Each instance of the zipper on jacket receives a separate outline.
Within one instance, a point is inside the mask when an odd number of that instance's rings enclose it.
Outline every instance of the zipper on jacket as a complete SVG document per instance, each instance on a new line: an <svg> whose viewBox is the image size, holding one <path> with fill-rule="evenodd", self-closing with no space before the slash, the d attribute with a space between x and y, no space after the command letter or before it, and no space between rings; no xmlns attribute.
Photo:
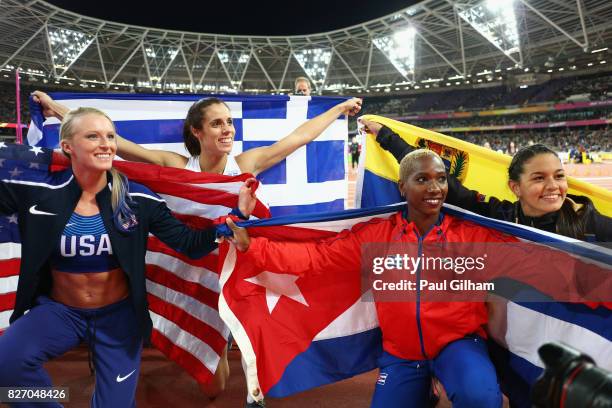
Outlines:
<svg viewBox="0 0 612 408"><path fill-rule="evenodd" d="M421 266L420 262L416 272L417 293L416 304L416 319L421 351L425 359L430 360L425 350L422 329L420 318L420 286ZM422 253L423 249L423 241L428 234L434 229L436 225L441 225L443 218L443 214L440 214L437 222L427 231L421 236L415 226L413 230L417 237L418 241L418 251L417 256L420 257ZM407 212L405 209L402 213L402 217L405 221L407 218ZM406 233L406 229L404 227L403 232Z"/></svg>
<svg viewBox="0 0 612 408"><path fill-rule="evenodd" d="M425 359L429 359L424 347L424 343L421 323L420 318L420 285L421 265L419 264L416 274L417 293L416 306L416 319L417 327L419 338L421 351ZM417 231L418 243L418 252L417 256L420 257L422 253L422 238Z"/></svg>

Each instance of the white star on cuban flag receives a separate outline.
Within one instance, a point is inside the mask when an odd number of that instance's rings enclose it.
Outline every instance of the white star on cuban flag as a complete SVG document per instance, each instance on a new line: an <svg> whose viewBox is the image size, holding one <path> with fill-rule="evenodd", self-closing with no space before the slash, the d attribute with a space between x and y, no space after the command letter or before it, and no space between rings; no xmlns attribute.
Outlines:
<svg viewBox="0 0 612 408"><path fill-rule="evenodd" d="M264 271L256 276L244 280L266 288L266 300L269 312L271 315L281 296L285 296L306 306L309 306L302 294L299 288L295 282L299 277L295 275L281 274Z"/></svg>

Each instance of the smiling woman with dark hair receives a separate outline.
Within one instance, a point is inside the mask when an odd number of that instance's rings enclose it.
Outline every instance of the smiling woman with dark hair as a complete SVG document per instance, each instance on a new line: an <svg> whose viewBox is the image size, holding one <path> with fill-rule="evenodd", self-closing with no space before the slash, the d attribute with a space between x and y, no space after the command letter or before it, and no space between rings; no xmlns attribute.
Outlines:
<svg viewBox="0 0 612 408"><path fill-rule="evenodd" d="M314 140L341 115L355 115L360 111L362 102L361 98L351 98L336 105L319 115L307 121L295 129L289 134L272 145L250 149L234 156L231 153L236 132L231 112L228 105L221 99L213 97L199 100L190 107L184 122L183 139L190 157L169 151L148 149L118 136L118 155L127 160L151 163L168 167L185 168L190 170L229 175L235 175L243 173L251 173L255 176L278 163L299 148ZM37 91L33 93L34 99L42 105L44 115L48 117L52 116L61 120L68 108L53 100L45 92Z"/></svg>
<svg viewBox="0 0 612 408"><path fill-rule="evenodd" d="M587 241L606 242L612 241L612 218L603 215L596 210L591 200L584 196L567 194L568 184L564 168L556 152L541 143L521 148L514 156L508 168L508 186L518 199L514 202L490 197L487 202L483 201L482 195L463 186L456 177L448 175L449 191L447 202L487 217L513 222L574 238ZM371 120L360 119L367 132L373 134L379 144L400 162L405 155L415 149L389 128Z"/></svg>

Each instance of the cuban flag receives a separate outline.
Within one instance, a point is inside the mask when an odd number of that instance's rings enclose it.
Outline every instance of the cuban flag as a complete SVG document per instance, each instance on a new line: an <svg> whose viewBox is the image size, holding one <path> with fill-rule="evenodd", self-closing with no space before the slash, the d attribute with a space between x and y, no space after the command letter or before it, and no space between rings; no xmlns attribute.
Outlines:
<svg viewBox="0 0 612 408"><path fill-rule="evenodd" d="M273 215L282 215L344 209L347 193L345 152L348 133L348 122L346 116L342 116L329 126L321 135L257 177L264 184L258 195L268 204ZM148 148L174 151L185 156L190 157L183 145L183 123L190 105L201 98L220 95L174 95L91 93L51 93L52 98L70 108L85 106L98 108L106 113L114 121L118 133L123 137ZM340 103L347 98L268 95L261 96L239 95L221 95L230 108L236 130L232 154L236 155L252 148L270 145L288 135L301 124ZM39 105L30 101L32 122L27 135L27 144L52 148L59 147L59 121L54 118L44 119Z"/></svg>
<svg viewBox="0 0 612 408"><path fill-rule="evenodd" d="M258 270L249 261L242 262L243 255L230 245L221 248L221 294L219 311L233 333L247 364L247 380L250 391L259 388L267 396L282 397L317 386L341 380L376 368L376 359L381 351L381 337L373 300L368 292L363 298L359 278L349 279L341 271L327 270L301 276ZM489 333L502 345L493 359L499 367L503 390L517 406L529 406L529 387L541 372L542 366L536 351L545 342L562 341L587 353L602 367L612 370L612 311L604 306L592 307L583 304L506 302L500 304L507 318L503 325L490 321ZM404 207L404 203L396 205L331 213L280 217L239 223L249 229L250 236L263 236L273 240L298 242L332 237L338 232L375 217L386 217ZM604 265L612 265L612 251L528 227L486 218L446 204L443 212L514 236L525 242L546 242L549 246L571 251L584 259Z"/></svg>
<svg viewBox="0 0 612 408"><path fill-rule="evenodd" d="M221 295L219 309L222 317L231 329L246 361L248 390L261 389L266 396L280 397L350 377L376 368L376 360L381 351L381 335L373 302L367 293L363 299L359 278L349 279L340 271L330 269L301 276L258 270L232 247L221 249ZM603 368L612 369L612 310L602 305L497 301L498 313L492 316L488 329L493 349L492 358L498 369L503 391L516 406L530 407L529 396L530 388L544 366L536 352L543 343L561 341L587 353ZM300 242L328 238L342 230L375 217L384 218L404 207L403 203L388 206L331 213L280 217L241 223L252 236L263 236L271 240ZM608 266L612 264L612 250L520 225L491 219L445 204L443 212L509 234L524 242L538 244L544 243L551 248L572 253L586 261ZM542 296L529 287L522 287L521 295Z"/></svg>
<svg viewBox="0 0 612 408"><path fill-rule="evenodd" d="M222 289L219 306L220 315L230 328L247 365L247 385L251 391L259 387L266 396L283 397L318 386L341 380L374 369L377 358L382 351L382 340L374 303L361 300L360 280L341 280L332 272L300 277L258 270L249 262L241 262L242 256L233 246L225 245L220 248ZM272 218L254 223L238 223L248 228L250 236L261 236L284 241L316 240L331 237L343 230L375 217L386 217L398 210L393 207L385 207L372 210L358 210ZM228 233L228 228L219 229Z"/></svg>

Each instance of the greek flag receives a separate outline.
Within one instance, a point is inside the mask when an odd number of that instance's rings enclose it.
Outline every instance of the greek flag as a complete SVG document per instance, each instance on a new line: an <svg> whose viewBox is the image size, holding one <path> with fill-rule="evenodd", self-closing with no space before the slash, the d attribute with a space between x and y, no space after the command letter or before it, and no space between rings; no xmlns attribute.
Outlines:
<svg viewBox="0 0 612 408"><path fill-rule="evenodd" d="M348 130L347 119L343 116L338 119L314 141L300 148L287 158L257 177L264 184L262 199L269 204L271 212L275 216L309 212L331 211L344 209L347 195L345 151ZM95 107L105 112L115 123L119 135L148 148L169 150L189 156L183 145L182 133L184 120L190 106L201 98L213 95L175 95L88 93L51 93L52 98L71 108L86 106ZM236 133L232 154L236 155L246 150L272 144L290 133L301 124L343 101L345 98L270 95L260 96L238 95L221 95L232 112ZM53 148L58 146L59 121L54 118L44 119L39 104L31 103L32 122L27 137L27 144Z"/></svg>

